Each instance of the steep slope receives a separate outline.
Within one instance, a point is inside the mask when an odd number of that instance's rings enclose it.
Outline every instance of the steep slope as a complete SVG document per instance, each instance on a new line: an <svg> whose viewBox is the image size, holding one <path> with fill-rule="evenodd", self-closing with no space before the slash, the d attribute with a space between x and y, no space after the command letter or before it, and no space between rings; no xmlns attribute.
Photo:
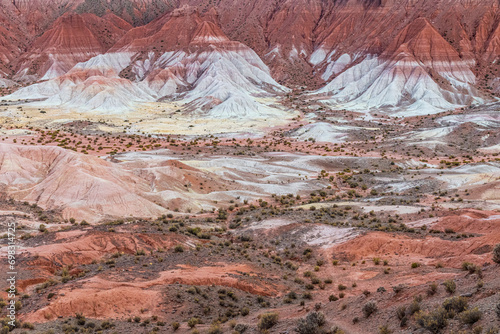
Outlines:
<svg viewBox="0 0 500 334"><path fill-rule="evenodd" d="M329 102L334 103L339 103L349 108L364 109L404 106L413 111L423 113L431 112L435 110L450 109L458 106L482 101L474 87L475 81L475 76L471 69L474 65L474 59L463 59L458 53L437 31L426 18L420 18L415 20L404 28L394 39L382 54L363 57L360 61L337 76L317 93L329 95ZM336 67L340 73L351 57L342 62L342 55L334 64L332 71L334 75Z"/></svg>
<svg viewBox="0 0 500 334"><path fill-rule="evenodd" d="M15 77L20 80L27 79L39 79L44 80L54 78L65 73L77 63L87 60L96 55L103 53L131 27L126 22L111 14L104 19L99 18L91 14L80 15L76 14L66 14L61 17L41 36L35 40L28 53L24 54Z"/></svg>
<svg viewBox="0 0 500 334"><path fill-rule="evenodd" d="M97 158L85 156L55 147L42 149L34 147L29 147L0 144L1 181L5 186L7 191L15 198L36 202L43 207L63 210L65 217L76 217L93 220L98 216L127 214L156 215L164 209L140 197L140 191L147 191L147 184L128 171L120 170L109 163Z"/></svg>

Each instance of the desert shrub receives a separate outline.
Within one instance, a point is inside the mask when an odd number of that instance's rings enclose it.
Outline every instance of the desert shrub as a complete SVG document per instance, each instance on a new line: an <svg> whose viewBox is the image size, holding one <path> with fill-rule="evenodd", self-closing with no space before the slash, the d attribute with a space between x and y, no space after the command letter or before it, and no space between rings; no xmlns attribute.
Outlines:
<svg viewBox="0 0 500 334"><path fill-rule="evenodd" d="M496 327L489 327L485 332L485 334L496 334L500 333L500 330Z"/></svg>
<svg viewBox="0 0 500 334"><path fill-rule="evenodd" d="M458 313L462 312L466 309L468 305L467 298L465 297L460 297L456 296L458 297L447 298L442 304L443 308L449 312L454 311L452 312Z"/></svg>
<svg viewBox="0 0 500 334"><path fill-rule="evenodd" d="M365 316L367 318L371 315L376 312L378 308L377 307L376 303L372 301L371 301L367 303L363 306L363 309L362 309Z"/></svg>
<svg viewBox="0 0 500 334"><path fill-rule="evenodd" d="M397 308L396 313L399 320L402 320L405 316L406 318L406 310L407 310L405 306L401 306Z"/></svg>
<svg viewBox="0 0 500 334"><path fill-rule="evenodd" d="M432 283L428 286L427 293L429 296L434 295L437 291L437 287L438 287L436 283Z"/></svg>
<svg viewBox="0 0 500 334"><path fill-rule="evenodd" d="M428 312L421 311L416 314L415 319L419 326L428 330L433 333L438 333L439 331L447 326L447 322L448 312L444 308L440 307Z"/></svg>
<svg viewBox="0 0 500 334"><path fill-rule="evenodd" d="M84 315L80 313L77 313L76 316L77 321L77 325L81 326L85 325L86 321L86 319Z"/></svg>
<svg viewBox="0 0 500 334"><path fill-rule="evenodd" d="M305 292L304 294L303 292L302 298L305 299L311 300L313 298L311 293L309 292Z"/></svg>
<svg viewBox="0 0 500 334"><path fill-rule="evenodd" d="M300 334L314 334L318 333L319 329L325 324L325 317L323 313L319 312L311 312L305 318L299 319L296 330Z"/></svg>
<svg viewBox="0 0 500 334"><path fill-rule="evenodd" d="M175 253L179 253L184 252L184 249L182 245L177 245L176 247L175 245L174 251Z"/></svg>
<svg viewBox="0 0 500 334"><path fill-rule="evenodd" d="M174 331L178 330L180 327L180 323L178 322L175 322L171 323L171 325Z"/></svg>
<svg viewBox="0 0 500 334"><path fill-rule="evenodd" d="M100 325L101 329L110 329L114 327L116 327L114 326L116 325L111 322L107 320L103 321Z"/></svg>
<svg viewBox="0 0 500 334"><path fill-rule="evenodd" d="M495 308L495 311L498 319L500 320L500 303L498 303Z"/></svg>
<svg viewBox="0 0 500 334"><path fill-rule="evenodd" d="M420 267L421 265L421 264L417 262L413 262L411 265L411 268L415 269L416 268Z"/></svg>
<svg viewBox="0 0 500 334"><path fill-rule="evenodd" d="M472 263L465 261L463 261L461 266L463 271L468 271L472 268L475 268L475 265Z"/></svg>
<svg viewBox="0 0 500 334"><path fill-rule="evenodd" d="M223 334L223 332L220 325L218 324L212 324L208 331L208 334Z"/></svg>
<svg viewBox="0 0 500 334"><path fill-rule="evenodd" d="M460 321L465 324L471 325L475 323L480 320L482 316L482 312L476 307L472 309L468 309L464 311L460 314Z"/></svg>
<svg viewBox="0 0 500 334"><path fill-rule="evenodd" d="M481 278L482 276L482 271L480 267L472 263L468 262L463 262L462 264L462 268L464 271L468 271L470 274L477 273Z"/></svg>
<svg viewBox="0 0 500 334"><path fill-rule="evenodd" d="M190 328L194 328L197 324L200 324L200 319L196 318L197 317L193 317L188 320L188 325Z"/></svg>
<svg viewBox="0 0 500 334"><path fill-rule="evenodd" d="M258 323L258 328L262 330L270 329L271 328L278 323L279 316L277 313L273 312L268 312L270 313L266 313L262 314Z"/></svg>
<svg viewBox="0 0 500 334"><path fill-rule="evenodd" d="M22 328L33 330L35 327L34 325L28 322L25 322L22 324Z"/></svg>
<svg viewBox="0 0 500 334"><path fill-rule="evenodd" d="M234 328L235 332L239 333L240 334L244 333L248 328L249 327L245 324L237 324Z"/></svg>
<svg viewBox="0 0 500 334"><path fill-rule="evenodd" d="M329 296L329 300L330 302L335 301L337 301L339 298L336 296L332 294L332 295Z"/></svg>
<svg viewBox="0 0 500 334"><path fill-rule="evenodd" d="M330 331L331 334L345 334L344 330L343 330L340 328L336 326L334 327L332 327Z"/></svg>
<svg viewBox="0 0 500 334"><path fill-rule="evenodd" d="M456 290L456 285L455 281L450 279L451 280L447 280L442 284L444 285L447 292L451 294L453 294Z"/></svg>
<svg viewBox="0 0 500 334"><path fill-rule="evenodd" d="M499 263L500 265L500 244L497 244L494 249L493 252L493 258L492 258L495 263Z"/></svg>

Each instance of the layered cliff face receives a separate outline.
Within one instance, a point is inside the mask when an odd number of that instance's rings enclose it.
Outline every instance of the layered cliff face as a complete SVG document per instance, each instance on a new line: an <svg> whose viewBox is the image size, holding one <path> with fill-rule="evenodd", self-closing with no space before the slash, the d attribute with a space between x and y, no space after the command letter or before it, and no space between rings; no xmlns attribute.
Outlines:
<svg viewBox="0 0 500 334"><path fill-rule="evenodd" d="M86 61L92 57L105 52L132 27L125 21L117 17L113 14L109 14L101 18L91 14L66 14L56 20L50 28L38 38L20 60L20 69L14 77L19 80L27 80L40 78L40 80L53 79L66 73L78 62Z"/></svg>
<svg viewBox="0 0 500 334"><path fill-rule="evenodd" d="M244 112L264 115L272 110L257 103L255 96L269 96L278 95L298 85L310 89L312 98L336 107L360 110L376 108L404 108L423 112L450 109L460 106L491 101L500 90L498 75L500 44L499 6L497 0L453 1L358 1L282 0L272 3L261 0L248 1L222 0L215 5L209 1L191 0L169 1L165 0L109 2L68 1L57 5L39 0L16 2L6 0L0 18L0 76L6 84L12 80L36 85L17 91L11 98L44 98L48 104L77 108L100 92L108 92L101 99L112 107L132 108L135 102L184 99L188 110L209 113L218 117L236 116ZM89 103L84 109L100 109L100 104Z"/></svg>
<svg viewBox="0 0 500 334"><path fill-rule="evenodd" d="M264 97L286 92L288 89L280 85L270 76L268 68L253 50L241 43L230 40L210 16L201 16L193 7L184 7L174 11L158 21L129 30L109 51L92 57L87 61L78 63L68 71L50 80L41 82L21 89L8 98L23 98L42 99L41 105L56 107L61 107L108 112L113 111L118 112L133 108L141 103L170 99L182 100L188 111L202 113L217 118L240 117L257 118L272 114L272 109L256 101L255 97ZM84 42L90 46L86 50L97 50L100 45L96 40L89 39Z"/></svg>

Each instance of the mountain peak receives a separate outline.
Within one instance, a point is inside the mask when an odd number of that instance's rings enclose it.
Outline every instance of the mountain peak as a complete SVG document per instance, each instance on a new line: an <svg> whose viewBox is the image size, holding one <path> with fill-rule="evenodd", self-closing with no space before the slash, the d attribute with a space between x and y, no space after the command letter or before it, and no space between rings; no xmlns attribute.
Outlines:
<svg viewBox="0 0 500 334"><path fill-rule="evenodd" d="M215 24L215 23L207 21L203 21L203 22L199 24L193 36L191 43L194 44L206 44L221 43L229 41L228 37L224 34L220 27Z"/></svg>

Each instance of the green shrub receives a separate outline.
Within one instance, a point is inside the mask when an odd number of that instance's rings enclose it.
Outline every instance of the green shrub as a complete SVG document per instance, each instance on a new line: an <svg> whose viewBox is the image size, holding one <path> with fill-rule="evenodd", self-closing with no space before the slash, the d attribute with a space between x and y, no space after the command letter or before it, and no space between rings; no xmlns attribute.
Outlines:
<svg viewBox="0 0 500 334"><path fill-rule="evenodd" d="M396 313L397 316L399 320L401 320L406 317L406 310L407 310L405 306L401 306L397 308Z"/></svg>
<svg viewBox="0 0 500 334"><path fill-rule="evenodd" d="M388 334L392 333L392 330L389 329L388 325L383 325L379 327L379 334Z"/></svg>
<svg viewBox="0 0 500 334"><path fill-rule="evenodd" d="M188 320L188 325L190 328L194 328L196 325L200 323L200 320L198 318L194 317L193 317Z"/></svg>
<svg viewBox="0 0 500 334"><path fill-rule="evenodd" d="M223 334L223 332L220 325L218 324L212 324L208 331L208 334Z"/></svg>
<svg viewBox="0 0 500 334"><path fill-rule="evenodd" d="M496 334L500 333L500 330L496 327L489 327L485 332L485 334Z"/></svg>
<svg viewBox="0 0 500 334"><path fill-rule="evenodd" d="M336 326L334 327L330 330L330 333L333 334L345 334L344 330L343 330L340 328Z"/></svg>
<svg viewBox="0 0 500 334"><path fill-rule="evenodd" d="M260 316L260 319L258 323L258 328L262 330L270 329L271 328L278 323L279 316L277 313L273 312L268 312L270 313L265 313Z"/></svg>
<svg viewBox="0 0 500 334"><path fill-rule="evenodd" d="M421 310L420 303L418 301L414 300L410 305L408 308L408 311L410 315L412 315L420 311Z"/></svg>
<svg viewBox="0 0 500 334"><path fill-rule="evenodd" d="M437 291L437 287L438 287L436 283L432 283L428 286L427 293L429 296L434 295Z"/></svg>
<svg viewBox="0 0 500 334"><path fill-rule="evenodd" d="M500 265L500 244L497 244L494 249L493 252L493 258L492 258L495 263L499 263Z"/></svg>
<svg viewBox="0 0 500 334"><path fill-rule="evenodd" d="M472 263L468 262L463 262L462 264L462 268L464 271L468 271L471 274L475 272L481 274L481 268Z"/></svg>
<svg viewBox="0 0 500 334"><path fill-rule="evenodd" d="M33 330L35 327L34 325L28 322L25 322L22 324L22 328Z"/></svg>
<svg viewBox="0 0 500 334"><path fill-rule="evenodd" d="M444 309L448 311L448 312L452 312L459 313L464 311L468 306L468 302L466 297L456 297L446 298L442 305Z"/></svg>
<svg viewBox="0 0 500 334"><path fill-rule="evenodd" d="M178 322L172 322L171 325L174 331L178 330L180 327L180 323Z"/></svg>
<svg viewBox="0 0 500 334"><path fill-rule="evenodd" d="M420 311L416 314L415 319L419 326L428 330L433 333L438 333L442 329L447 326L447 322L448 312L444 308L440 307L429 312Z"/></svg>
<svg viewBox="0 0 500 334"><path fill-rule="evenodd" d="M320 327L322 327L326 322L324 314L320 312L311 312L305 318L299 319L296 330L300 334L314 334L319 333Z"/></svg>

